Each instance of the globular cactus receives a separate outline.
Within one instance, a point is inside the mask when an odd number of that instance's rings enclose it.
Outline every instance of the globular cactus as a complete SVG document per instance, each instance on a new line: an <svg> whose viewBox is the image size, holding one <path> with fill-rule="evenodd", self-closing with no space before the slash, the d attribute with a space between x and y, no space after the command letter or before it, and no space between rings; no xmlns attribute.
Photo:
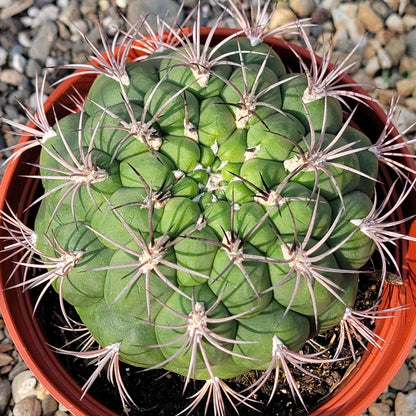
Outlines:
<svg viewBox="0 0 416 416"><path fill-rule="evenodd" d="M343 343L353 332L379 348L379 339L364 326L363 317L374 316L375 308L360 313L353 310L360 274L376 248L381 253L383 281L390 256L384 243L406 236L393 231L394 224L387 221L391 212L377 199L375 190L380 162L388 163L403 176L408 174L388 158L385 148L388 132L375 144L353 126L354 104L371 98L335 85L347 65L333 68L318 64L310 46L312 66L301 61L301 72L289 72L278 53L262 41L271 35L248 23L247 16L230 0L230 11L244 27L217 44L210 42L216 28L209 32L205 45L200 38L198 23L189 35L159 22L169 32L163 39L150 31L146 18L131 27L120 47L107 47L107 59L95 57L76 74L98 74L86 97L74 94L74 109L51 127L42 113L32 118L38 129L23 129L35 139L17 147L16 156L33 147L41 147L38 168L44 191L32 205L40 203L33 232L11 214L3 213L3 229L8 230L6 253L19 243L24 253L19 264L27 268L22 287L53 286L59 295L62 312L69 326L75 325L67 315L63 300L73 305L99 348L67 354L96 359L98 368L109 361L125 407L134 401L119 378L118 361L146 369L163 368L185 377L185 386L193 379L207 381L185 412L192 412L205 394L212 397L215 415L225 414L223 397L252 406L251 398L274 373L277 382L280 369L284 371L292 393L304 404L289 367L338 360ZM298 354L310 338L341 324L341 339L334 358L322 358L322 353ZM265 370L246 395L233 391L224 381L252 370ZM300 21L279 30L298 31L307 39ZM27 272L30 268L44 270L33 278ZM408 183L398 205L412 188ZM139 57L131 61L131 52L139 51Z"/></svg>

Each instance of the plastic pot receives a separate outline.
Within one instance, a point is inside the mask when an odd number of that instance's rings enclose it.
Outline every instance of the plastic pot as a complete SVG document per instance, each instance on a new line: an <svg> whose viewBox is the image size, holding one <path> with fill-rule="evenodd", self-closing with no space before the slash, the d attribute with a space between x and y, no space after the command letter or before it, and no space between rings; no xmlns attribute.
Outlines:
<svg viewBox="0 0 416 416"><path fill-rule="evenodd" d="M416 243L399 242L394 253L398 264L402 266L403 286L388 286L383 295L381 309L391 308L401 305L407 305L408 309L399 313L393 319L377 320L375 332L386 341L381 350L370 347L358 365L327 400L311 411L311 416L358 416L378 397L400 368L413 344L416 336ZM54 397L76 416L117 416L114 412L105 407L88 394L80 401L82 393L81 387L64 367L48 345L37 318L33 313L33 306L28 292L5 288L18 284L22 276L18 273L6 284L10 273L14 266L12 262L1 262L0 267L0 309L10 334L18 350L31 371ZM36 168L27 163L37 162L38 150L27 152L9 164L0 186L0 209L5 209L5 200L18 216L25 221L30 221L30 212L24 210L35 198L38 184L37 180L23 177L35 173ZM95 76L79 76L67 80L59 85L49 97L45 104L45 111L51 122L53 106L59 119L69 112L65 107L73 105L68 97L73 91L74 86L81 94L86 94ZM386 123L386 115L377 104L370 103L369 107L361 105L353 120L362 131L375 141ZM266 42L274 48L289 67L298 70L299 62L285 42L277 39L270 39ZM397 218L403 218L412 214L416 203L416 198L413 193L396 213ZM218 29L213 42L217 42L234 32L229 29ZM403 224L401 232L416 236L416 222L408 231ZM388 170L382 171L383 179L388 186L392 183ZM300 48L293 46L307 63L309 54ZM410 165L414 160L404 157L402 163ZM343 81L349 84L355 82L346 75ZM206 36L210 29L202 28L202 35ZM136 56L133 49L130 54L131 60ZM356 90L364 94L364 90L357 86ZM22 137L20 141L28 141L29 137ZM391 135L399 134L394 130Z"/></svg>

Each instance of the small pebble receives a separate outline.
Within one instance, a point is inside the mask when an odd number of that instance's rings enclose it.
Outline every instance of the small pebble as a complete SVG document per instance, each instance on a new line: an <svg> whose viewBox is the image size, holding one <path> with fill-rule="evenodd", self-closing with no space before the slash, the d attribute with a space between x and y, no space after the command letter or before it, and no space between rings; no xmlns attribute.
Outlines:
<svg viewBox="0 0 416 416"><path fill-rule="evenodd" d="M414 98L410 98L406 99L406 107L413 112L415 112L416 114L416 97ZM414 374L414 378L411 379L412 382L416 384L416 373L411 373Z"/></svg>
<svg viewBox="0 0 416 416"><path fill-rule="evenodd" d="M87 16L90 14L96 13L98 9L98 0L82 0L80 5L79 8L83 16Z"/></svg>
<svg viewBox="0 0 416 416"><path fill-rule="evenodd" d="M331 15L330 11L322 7L319 7L313 12L311 18L311 22L317 25L322 25L330 20L332 16Z"/></svg>
<svg viewBox="0 0 416 416"><path fill-rule="evenodd" d="M395 32L401 33L404 31L404 27L402 19L398 14L392 14L386 19L385 23L388 29Z"/></svg>
<svg viewBox="0 0 416 416"><path fill-rule="evenodd" d="M27 62L26 58L23 55L23 49L19 44L12 49L11 54L11 66L18 71L23 73L25 70Z"/></svg>
<svg viewBox="0 0 416 416"><path fill-rule="evenodd" d="M116 5L121 8L123 9L127 7L128 3L128 1L126 0L116 0Z"/></svg>
<svg viewBox="0 0 416 416"><path fill-rule="evenodd" d="M19 86L23 84L26 80L26 76L15 69L5 69L0 72L0 82L2 82L15 86Z"/></svg>
<svg viewBox="0 0 416 416"><path fill-rule="evenodd" d="M340 44L336 45L340 48L345 47L346 51L354 46L358 42L359 42L366 32L366 30L361 20L357 17L358 13L358 4L352 3L344 3L333 9L332 14L333 19L336 30L343 30L347 32L350 41L343 45Z"/></svg>
<svg viewBox="0 0 416 416"><path fill-rule="evenodd" d="M407 78L401 80L396 83L396 88L400 95L407 97L413 94L416 90L416 79L411 78Z"/></svg>
<svg viewBox="0 0 416 416"><path fill-rule="evenodd" d="M393 12L397 12L398 11L401 0L384 0L387 5L391 8Z"/></svg>
<svg viewBox="0 0 416 416"><path fill-rule="evenodd" d="M50 51L57 38L57 27L55 23L51 22L46 22L40 29L33 41L32 47L30 48L29 55L30 58L38 60L41 63L45 63L50 53Z"/></svg>
<svg viewBox="0 0 416 416"><path fill-rule="evenodd" d="M0 367L8 365L13 359L14 358L10 355L6 353L0 353Z"/></svg>
<svg viewBox="0 0 416 416"><path fill-rule="evenodd" d="M400 368L399 370L389 385L392 389L396 390L400 390L404 389L408 382L410 377L409 370L406 363L404 363Z"/></svg>
<svg viewBox="0 0 416 416"><path fill-rule="evenodd" d="M395 402L395 416L410 416L416 414L416 389L406 394L400 392L397 394Z"/></svg>
<svg viewBox="0 0 416 416"><path fill-rule="evenodd" d="M0 0L0 8L4 8L8 7L12 5L13 0Z"/></svg>
<svg viewBox="0 0 416 416"><path fill-rule="evenodd" d="M388 80L385 79L387 78L380 76L378 76L373 79L373 80L375 87L381 90L385 90L389 88L389 84Z"/></svg>
<svg viewBox="0 0 416 416"><path fill-rule="evenodd" d="M397 111L397 117L395 123L396 126L399 132L401 132L408 128L415 123L415 114L405 107L401 106L398 106ZM416 129L416 124L413 129L410 131L415 131Z"/></svg>
<svg viewBox="0 0 416 416"><path fill-rule="evenodd" d="M54 414L58 409L58 403L54 398L54 397L49 394L42 400L41 404L42 412L42 416L53 416Z"/></svg>
<svg viewBox="0 0 416 416"><path fill-rule="evenodd" d="M365 1L358 4L358 11L357 16L360 21L369 32L373 33L377 33L384 28L384 24L383 20L374 10L369 2Z"/></svg>
<svg viewBox="0 0 416 416"><path fill-rule="evenodd" d="M29 35L28 32L19 32L17 36L19 44L24 47L26 48L30 48L32 44L32 40Z"/></svg>
<svg viewBox="0 0 416 416"><path fill-rule="evenodd" d="M368 409L368 414L371 416L389 416L390 414L390 408L387 404L383 403L373 403Z"/></svg>
<svg viewBox="0 0 416 416"><path fill-rule="evenodd" d="M35 60L34 59L30 59L27 61L26 70L26 75L32 79L36 78L36 74L40 74L43 67Z"/></svg>
<svg viewBox="0 0 416 416"><path fill-rule="evenodd" d="M26 398L22 400L17 403L16 404L13 409L13 416L41 416L42 411L40 402L34 397L26 397Z"/></svg>
<svg viewBox="0 0 416 416"><path fill-rule="evenodd" d="M274 29L279 27L285 24L295 21L297 17L293 11L290 8L287 3L283 2L278 2L277 6L272 15L270 19L269 25L269 29Z"/></svg>
<svg viewBox="0 0 416 416"><path fill-rule="evenodd" d="M369 59L368 60L366 65L365 66L365 73L371 77L375 76L376 73L381 69L378 58L375 56L374 56Z"/></svg>
<svg viewBox="0 0 416 416"><path fill-rule="evenodd" d="M33 5L34 1L35 0L23 0L18 2L14 1L13 1L9 4L8 4L1 10L0 15L0 21L5 20L13 16L17 15L21 13Z"/></svg>
<svg viewBox="0 0 416 416"><path fill-rule="evenodd" d="M406 73L410 74L416 71L416 59L406 55L402 57L399 67L399 70L402 74L406 72Z"/></svg>
<svg viewBox="0 0 416 416"><path fill-rule="evenodd" d="M11 381L13 381L16 376L22 372L28 370L28 368L25 362L23 361L19 361L14 367L12 371L10 371L8 378Z"/></svg>
<svg viewBox="0 0 416 416"><path fill-rule="evenodd" d="M110 36L114 36L119 29L122 24L122 20L121 19L117 19L112 16L108 16L102 20L103 25L106 30L106 31Z"/></svg>
<svg viewBox="0 0 416 416"><path fill-rule="evenodd" d="M37 384L37 380L36 379L31 371L27 370L17 375L14 379L12 383L12 392L16 403L20 402L20 401L29 396L34 396Z"/></svg>
<svg viewBox="0 0 416 416"><path fill-rule="evenodd" d="M405 41L407 52L409 55L411 57L415 59L416 59L416 29L413 29L412 31L408 33Z"/></svg>
<svg viewBox="0 0 416 416"><path fill-rule="evenodd" d="M8 53L6 49L0 46L0 66L1 66L5 65L7 61Z"/></svg>
<svg viewBox="0 0 416 416"><path fill-rule="evenodd" d="M384 48L386 53L388 54L392 62L393 67L394 66L398 66L399 65L401 60L405 53L406 49L404 42L400 40L397 38L393 38L387 42Z"/></svg>
<svg viewBox="0 0 416 416"><path fill-rule="evenodd" d="M60 11L58 7L56 5L52 4L48 4L43 7L39 10L39 12L36 17L35 17L31 27L37 27L42 25L46 22L48 21L52 21L54 22L58 20Z"/></svg>
<svg viewBox="0 0 416 416"><path fill-rule="evenodd" d="M77 0L70 0L67 4L66 6L61 8L62 11L59 17L59 20L64 23L68 26L70 27L74 21L76 21L81 19L81 14L80 9L79 9Z"/></svg>
<svg viewBox="0 0 416 416"><path fill-rule="evenodd" d="M408 32L416 27L416 16L414 15L406 15L404 16L403 16L402 20L404 28L404 30Z"/></svg>
<svg viewBox="0 0 416 416"><path fill-rule="evenodd" d="M302 18L309 17L312 13L315 8L315 2L312 0L289 0L289 5L291 9L295 12L298 17Z"/></svg>
<svg viewBox="0 0 416 416"><path fill-rule="evenodd" d="M35 111L37 110L38 95L35 93L34 93L30 95L29 102L29 107ZM44 94L42 97L42 102L43 102L47 99L47 95Z"/></svg>
<svg viewBox="0 0 416 416"><path fill-rule="evenodd" d="M384 48L381 47L381 45L378 45L376 49L377 58L378 58L380 66L383 69L388 69L392 67L393 66L393 62L389 55Z"/></svg>
<svg viewBox="0 0 416 416"><path fill-rule="evenodd" d="M0 415L3 415L9 404L9 403L11 396L11 386L10 382L6 379L4 379L0 381Z"/></svg>
<svg viewBox="0 0 416 416"><path fill-rule="evenodd" d="M58 411L67 412L68 410L64 405L60 404L59 403L58 410Z"/></svg>
<svg viewBox="0 0 416 416"><path fill-rule="evenodd" d="M166 21L172 25L180 9L179 5L176 1L170 0L137 0L129 3L127 10L127 18L130 22L134 22L138 21L141 15L154 14L158 14L163 17L166 16ZM151 15L149 20L149 22L153 28L157 28L155 24L156 20ZM179 24L183 19L183 12L181 12L181 17L179 20Z"/></svg>
<svg viewBox="0 0 416 416"><path fill-rule="evenodd" d="M397 34L389 30L383 29L376 33L374 39L378 41L383 46L387 44L387 42L395 38L396 38Z"/></svg>
<svg viewBox="0 0 416 416"><path fill-rule="evenodd" d="M391 14L393 13L393 11L390 6L383 1L378 0L376 1L371 1L371 5L374 11L384 20Z"/></svg>

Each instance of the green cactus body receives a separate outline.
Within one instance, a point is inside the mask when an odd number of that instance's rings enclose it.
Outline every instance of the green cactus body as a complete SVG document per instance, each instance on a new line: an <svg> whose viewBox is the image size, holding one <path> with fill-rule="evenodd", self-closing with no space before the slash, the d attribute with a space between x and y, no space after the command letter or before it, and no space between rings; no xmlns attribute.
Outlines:
<svg viewBox="0 0 416 416"><path fill-rule="evenodd" d="M299 97L308 84L303 74L287 74L278 55L263 44L251 46L245 37L227 41L215 54L235 64L213 66L207 84L199 83L190 67L183 63L178 52L126 65L130 84L122 87L118 81L100 74L92 85L83 112L69 115L55 125L56 137L43 147L40 160L45 195L36 222L39 250L55 256L58 245L68 252L82 251L81 258L54 282L55 289L78 310L81 318L101 347L120 342L120 360L139 367L163 367L176 373L201 379L230 378L253 369L266 369L270 364L274 335L288 347L298 351L315 332L333 327L342 319L342 306L354 303L357 287L357 270L369 260L375 245L350 220L365 217L370 210L375 181L356 172L376 178L377 164L366 149L369 140L351 126L340 133L343 123L341 104L333 98L327 98L326 122L323 126L325 99L303 105ZM309 147L317 146L342 153L324 164L306 160ZM256 93L268 89L253 106L245 109L239 98L257 82ZM84 176L76 177L86 163L89 167ZM356 150L341 154L352 146Z"/></svg>

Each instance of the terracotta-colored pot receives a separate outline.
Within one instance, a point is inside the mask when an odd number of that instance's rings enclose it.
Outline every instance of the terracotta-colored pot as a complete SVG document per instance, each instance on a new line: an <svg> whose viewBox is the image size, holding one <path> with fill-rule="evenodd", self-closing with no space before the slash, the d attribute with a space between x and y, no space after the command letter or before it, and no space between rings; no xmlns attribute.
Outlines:
<svg viewBox="0 0 416 416"><path fill-rule="evenodd" d="M408 309L400 313L394 319L377 320L375 332L386 341L381 350L370 347L359 364L328 400L312 411L311 416L358 416L375 400L392 379L404 361L416 338L416 294L413 290L416 286L416 243L400 242L396 247L395 256L398 264L402 266L402 273L404 282L403 286L388 286L383 295L381 309L391 308L401 305L407 305ZM18 350L33 373L54 397L76 416L117 416L114 412L106 408L88 394L80 402L81 388L47 345L39 322L33 312L33 306L28 292L5 289L5 283L13 267L12 263L3 261L0 265L0 309L10 334ZM18 217L27 222L30 213L24 210L35 198L38 181L21 176L33 174L36 168L26 163L34 163L38 156L38 150L27 152L9 164L0 186L0 209L4 208L6 200ZM68 112L64 107L72 104L67 95L73 93L73 87L85 95L95 77L91 76L78 76L65 81L56 88L45 103L46 114L52 119L52 105L60 119ZM354 118L355 122L363 132L373 139L378 137L386 122L386 115L378 105L371 103L369 107L361 105ZM299 63L285 42L277 39L271 39L267 41L279 54L285 63L297 71ZM396 213L397 218L403 218L412 214L416 205L416 198L413 193ZM229 29L218 29L213 41L217 42L234 32ZM416 237L416 223L408 231L403 224L400 231ZM293 46L306 62L309 61L307 52L299 47ZM392 182L386 170L381 173L388 189ZM17 272L7 286L18 283L22 277ZM412 159L404 157L402 162L410 166ZM344 82L349 84L355 82L349 77L345 75ZM202 35L207 36L209 29L202 28ZM359 93L364 93L363 89L354 87ZM135 53L132 49L130 59L135 58ZM21 141L27 141L29 137L22 137ZM393 135L399 134L394 130Z"/></svg>

